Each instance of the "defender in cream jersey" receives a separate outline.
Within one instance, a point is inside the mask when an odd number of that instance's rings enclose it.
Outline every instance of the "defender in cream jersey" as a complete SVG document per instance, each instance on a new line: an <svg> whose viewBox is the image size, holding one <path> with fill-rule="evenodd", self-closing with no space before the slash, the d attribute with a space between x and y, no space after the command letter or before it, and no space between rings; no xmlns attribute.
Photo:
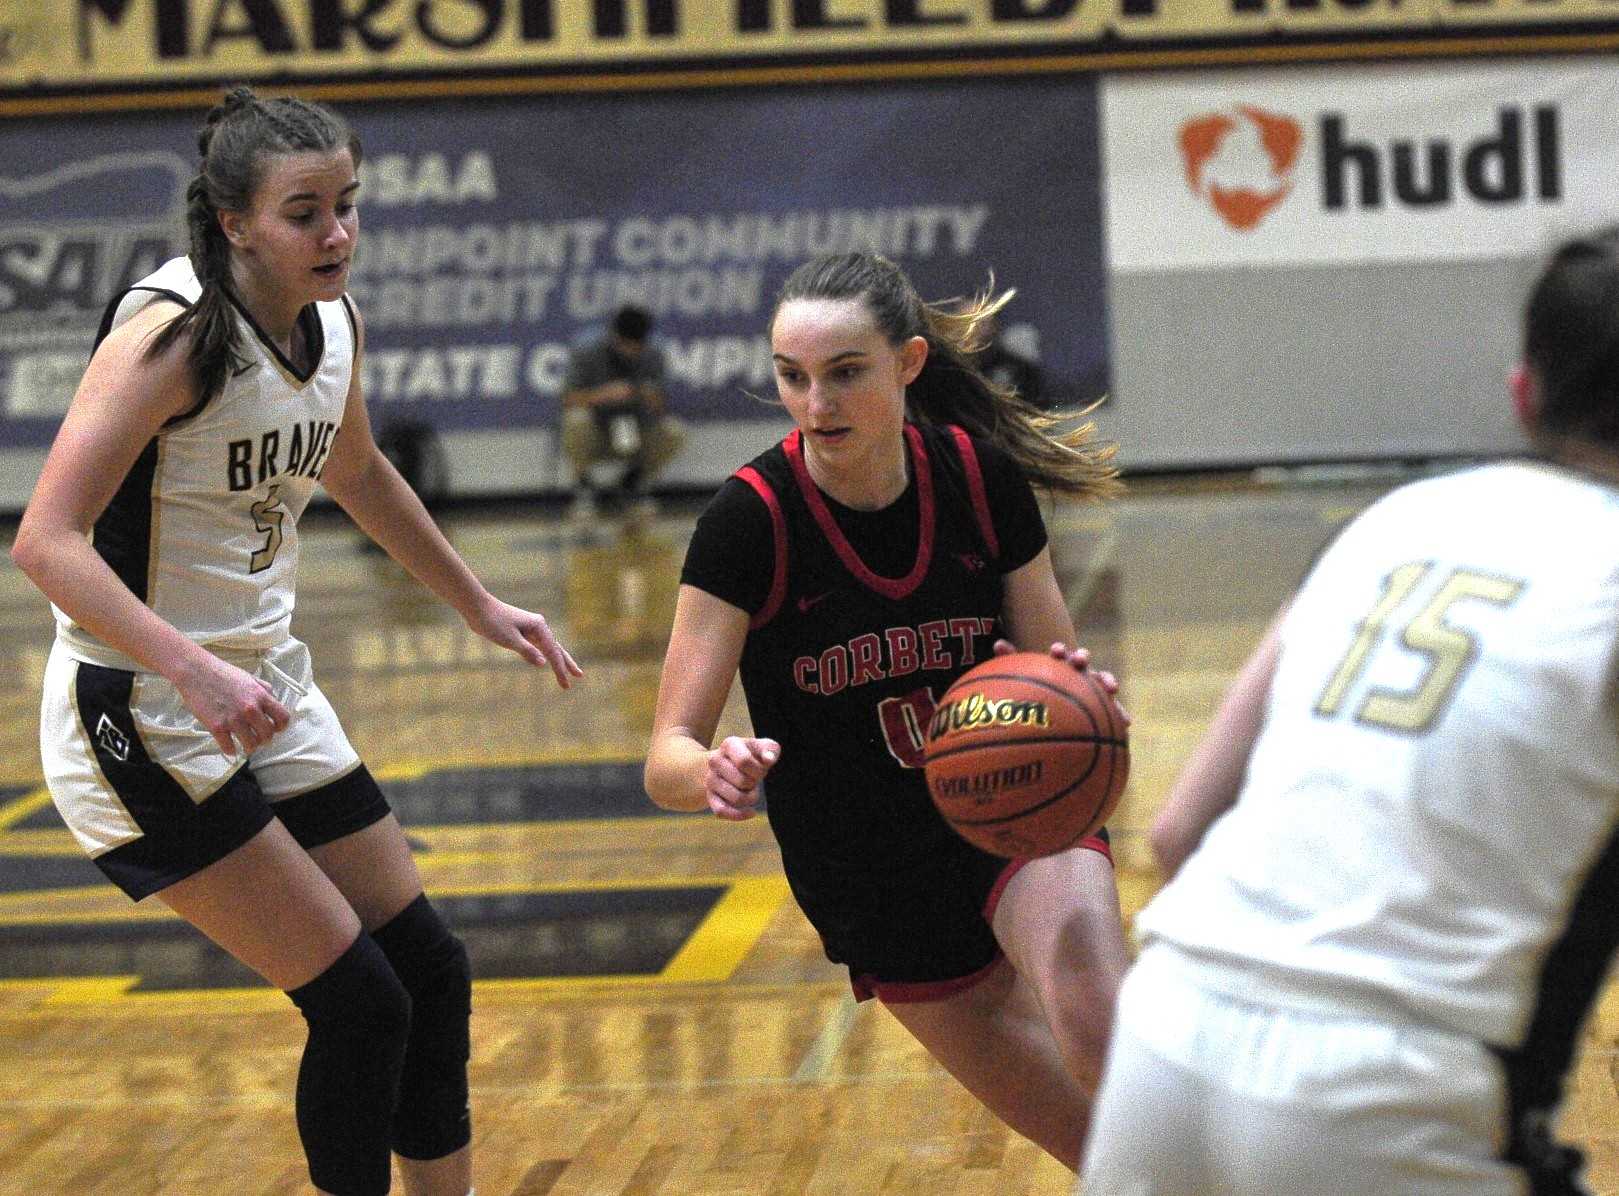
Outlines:
<svg viewBox="0 0 1619 1196"><path fill-rule="evenodd" d="M1510 388L1537 455L1409 484L1373 504L1328 548L1241 674L1154 826L1153 842L1169 882L1137 919L1144 950L1124 985L1083 1183L1084 1196L1289 1192L1555 1196L1580 1192L1579 1155L1550 1134L1581 1031L1619 943L1619 265L1619 228L1563 246L1536 284L1526 310L1524 359Z"/></svg>
<svg viewBox="0 0 1619 1196"><path fill-rule="evenodd" d="M198 139L202 166L187 190L190 250L119 296L52 447L11 549L14 561L54 604L58 631L44 682L40 737L46 779L62 818L105 875L136 900L152 895L291 998L310 1027L296 1090L297 1128L315 1189L330 1196L382 1196L396 1162L414 1196L469 1196L471 1175L469 1086L471 964L464 946L427 898L404 832L315 682L308 652L291 633L300 518L318 480L354 521L481 635L568 683L581 672L540 615L495 599L458 556L372 438L358 375L364 325L344 291L358 229L359 141L341 119L321 105L234 89L210 112Z"/></svg>

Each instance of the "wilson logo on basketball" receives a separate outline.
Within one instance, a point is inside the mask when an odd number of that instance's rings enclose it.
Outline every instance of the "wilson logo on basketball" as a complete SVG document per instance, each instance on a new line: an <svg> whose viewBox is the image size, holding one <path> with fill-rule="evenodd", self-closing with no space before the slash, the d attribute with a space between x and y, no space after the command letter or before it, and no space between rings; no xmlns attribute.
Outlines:
<svg viewBox="0 0 1619 1196"><path fill-rule="evenodd" d="M1049 713L1045 702L1029 700L989 700L982 693L973 692L958 700L943 704L936 711L930 723L928 735L930 740L960 732L1014 726L1046 727L1049 723Z"/></svg>
<svg viewBox="0 0 1619 1196"><path fill-rule="evenodd" d="M1294 119L1249 105L1240 105L1231 111L1200 115L1181 124L1178 139L1186 180L1193 193L1206 200L1227 225L1242 232L1252 230L1289 195L1293 187L1293 173L1304 139L1302 126Z"/></svg>

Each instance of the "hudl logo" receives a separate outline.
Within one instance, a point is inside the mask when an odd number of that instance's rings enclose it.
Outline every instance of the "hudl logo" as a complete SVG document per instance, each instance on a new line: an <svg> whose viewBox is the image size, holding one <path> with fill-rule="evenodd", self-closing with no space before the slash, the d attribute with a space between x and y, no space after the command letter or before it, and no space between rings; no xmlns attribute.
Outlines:
<svg viewBox="0 0 1619 1196"><path fill-rule="evenodd" d="M1400 207L1429 209L1465 201L1492 206L1562 199L1562 135L1559 109L1553 104L1529 107L1504 106L1495 113L1494 127L1472 139L1396 137L1381 141L1350 131L1350 116L1338 111L1319 114L1314 129L1321 209L1332 212ZM1252 231L1293 192L1295 168L1306 140L1304 126L1295 119L1247 104L1228 111L1198 115L1180 125L1178 142L1187 184L1231 229Z"/></svg>
<svg viewBox="0 0 1619 1196"><path fill-rule="evenodd" d="M1521 202L1531 195L1546 202L1561 199L1561 142L1559 112L1554 105L1540 105L1527 112L1514 106L1499 109L1493 131L1460 146L1441 136L1424 140L1394 139L1386 147L1348 136L1346 116L1336 112L1321 116L1322 206L1334 212L1354 204L1371 210L1390 202L1413 207L1432 207L1448 204L1463 193L1483 204L1500 205Z"/></svg>
<svg viewBox="0 0 1619 1196"><path fill-rule="evenodd" d="M1230 113L1204 114L1181 125L1179 143L1185 175L1192 192L1208 201L1221 219L1236 230L1251 230L1288 195L1293 186L1292 174L1303 140L1303 131L1297 120L1242 104Z"/></svg>

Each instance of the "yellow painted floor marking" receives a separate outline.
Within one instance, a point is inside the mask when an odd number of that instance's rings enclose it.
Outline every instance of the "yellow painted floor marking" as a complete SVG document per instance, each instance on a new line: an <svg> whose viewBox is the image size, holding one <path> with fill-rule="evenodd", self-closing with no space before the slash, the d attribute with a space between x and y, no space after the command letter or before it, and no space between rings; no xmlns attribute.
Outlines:
<svg viewBox="0 0 1619 1196"><path fill-rule="evenodd" d="M0 805L0 836L9 833L13 827L30 816L39 809L52 803L48 789L41 787L26 794L9 800Z"/></svg>
<svg viewBox="0 0 1619 1196"><path fill-rule="evenodd" d="M725 887L725 893L659 975L595 975L478 980L475 986L502 991L599 989L616 986L641 987L726 981L758 939L789 893L783 877L694 877L652 880L450 886L429 886L429 894L435 897L598 891L638 891ZM273 1008L282 995L273 990L254 988L184 989L145 993L130 991L141 979L137 976L52 977L0 980L0 992L48 992L41 1002L54 1005L102 1005L111 1003L242 1002ZM7 923L72 923L176 920L171 911L156 902L114 910L79 913L47 911L0 916ZM59 890L68 896L81 890Z"/></svg>
<svg viewBox="0 0 1619 1196"><path fill-rule="evenodd" d="M171 910L158 901L131 902L109 884L96 886L30 890L0 895L0 925L33 925L111 923L136 923L178 920ZM96 902L115 897L119 902L104 908L84 908L82 902ZM34 907L39 906L66 905L73 902L82 903L77 907L55 909Z"/></svg>
<svg viewBox="0 0 1619 1196"><path fill-rule="evenodd" d="M26 830L0 831L0 857L63 857L70 856L86 858L84 851L67 829L63 828L33 828Z"/></svg>
<svg viewBox="0 0 1619 1196"><path fill-rule="evenodd" d="M666 982L712 982L726 980L757 942L767 925L790 893L786 880L780 876L737 879L663 970L660 978Z"/></svg>
<svg viewBox="0 0 1619 1196"><path fill-rule="evenodd" d="M372 773L378 781L413 781L434 772L571 765L640 763L645 757L606 747L598 749L577 745L554 751L503 755L483 753L460 756L448 755L422 760L402 760L374 768Z"/></svg>
<svg viewBox="0 0 1619 1196"><path fill-rule="evenodd" d="M44 1000L45 1004L104 1004L124 1000L130 991L139 983L140 978L137 974L105 977L68 977L54 980L52 993Z"/></svg>

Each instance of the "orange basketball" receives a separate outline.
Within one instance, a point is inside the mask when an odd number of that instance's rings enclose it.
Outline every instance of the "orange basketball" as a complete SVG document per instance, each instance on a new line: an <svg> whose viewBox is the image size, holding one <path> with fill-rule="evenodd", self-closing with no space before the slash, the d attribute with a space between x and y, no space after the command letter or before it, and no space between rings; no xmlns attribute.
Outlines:
<svg viewBox="0 0 1619 1196"><path fill-rule="evenodd" d="M1117 805L1129 773L1127 726L1117 705L1095 676L1041 653L1022 652L986 660L959 677L941 699L928 728L924 765L929 792L943 817L963 838L987 851L1006 857L1036 857L1062 852L1101 827Z"/></svg>

